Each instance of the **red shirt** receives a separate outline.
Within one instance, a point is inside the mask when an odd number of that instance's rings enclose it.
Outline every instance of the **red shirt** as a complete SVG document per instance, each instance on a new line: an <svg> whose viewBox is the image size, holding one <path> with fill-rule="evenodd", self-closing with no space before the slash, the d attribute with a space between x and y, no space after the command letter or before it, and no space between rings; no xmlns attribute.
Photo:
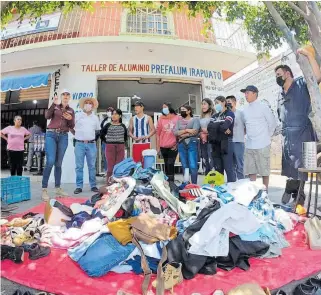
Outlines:
<svg viewBox="0 0 321 295"><path fill-rule="evenodd" d="M75 115L74 111L71 107L67 106L64 110L61 103L59 106L53 103L52 104L46 112L45 114L45 118L47 119L51 119L51 120L48 126L48 129L59 129L62 131L69 132L69 129L73 129L75 125ZM67 112L68 113L72 116L72 120L66 120L63 116L63 112Z"/></svg>

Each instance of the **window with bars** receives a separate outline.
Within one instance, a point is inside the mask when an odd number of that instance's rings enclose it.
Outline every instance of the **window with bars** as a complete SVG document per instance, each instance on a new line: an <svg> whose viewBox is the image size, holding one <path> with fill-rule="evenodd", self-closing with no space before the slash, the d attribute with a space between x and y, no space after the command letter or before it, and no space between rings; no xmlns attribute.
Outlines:
<svg viewBox="0 0 321 295"><path fill-rule="evenodd" d="M173 35L173 33L170 26L169 21L167 16L162 14L161 11L153 9L137 9L135 14L128 13L126 21L126 32L134 34L145 34L168 35Z"/></svg>

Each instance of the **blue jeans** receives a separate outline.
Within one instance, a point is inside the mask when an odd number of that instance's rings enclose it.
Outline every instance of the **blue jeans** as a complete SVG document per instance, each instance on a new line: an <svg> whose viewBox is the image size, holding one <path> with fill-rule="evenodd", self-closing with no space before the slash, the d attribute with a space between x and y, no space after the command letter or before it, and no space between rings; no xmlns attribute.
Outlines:
<svg viewBox="0 0 321 295"><path fill-rule="evenodd" d="M244 156L245 146L243 142L233 142L233 150L234 162L236 170L236 173L237 179L244 179Z"/></svg>
<svg viewBox="0 0 321 295"><path fill-rule="evenodd" d="M134 250L135 246L131 243L124 246L117 241L111 234L103 234L90 246L84 254L78 261L80 266L89 276L94 277L99 277L104 275L114 267L118 265L126 259Z"/></svg>
<svg viewBox="0 0 321 295"><path fill-rule="evenodd" d="M104 165L104 171L107 172L107 166L106 151L105 153L106 147L106 143L103 142L101 147L101 151Z"/></svg>
<svg viewBox="0 0 321 295"><path fill-rule="evenodd" d="M203 143L201 142L200 144L201 154L203 169L203 171L205 167L205 173L206 175L212 170L214 166L212 154L212 145L206 142L207 143Z"/></svg>
<svg viewBox="0 0 321 295"><path fill-rule="evenodd" d="M96 162L97 150L96 143L90 143L76 142L75 147L76 172L76 187L79 188L83 188L83 174L84 162L85 156L87 162L89 178L90 187L92 188L96 187Z"/></svg>
<svg viewBox="0 0 321 295"><path fill-rule="evenodd" d="M197 184L198 172L198 140L190 140L188 144L184 142L179 143L178 146L178 150L180 159L183 169L183 174L185 170L188 167L191 175L191 180L193 184Z"/></svg>
<svg viewBox="0 0 321 295"><path fill-rule="evenodd" d="M45 143L46 165L43 172L42 188L47 188L49 179L51 172L53 166L55 166L54 172L55 180L55 188L59 188L61 184L61 169L62 163L66 150L68 146L68 133L59 133L48 131L46 134Z"/></svg>

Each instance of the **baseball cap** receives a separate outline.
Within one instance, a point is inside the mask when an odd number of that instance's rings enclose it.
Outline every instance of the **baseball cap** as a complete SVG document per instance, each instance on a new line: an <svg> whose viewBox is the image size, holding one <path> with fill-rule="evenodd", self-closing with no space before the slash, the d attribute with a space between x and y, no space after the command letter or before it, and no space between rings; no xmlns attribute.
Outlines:
<svg viewBox="0 0 321 295"><path fill-rule="evenodd" d="M252 92L257 93L259 92L257 87L253 85L250 85L248 86L244 89L239 90L244 93L247 91L251 91Z"/></svg>
<svg viewBox="0 0 321 295"><path fill-rule="evenodd" d="M135 104L135 106L145 107L144 106L143 102L139 101L136 101Z"/></svg>
<svg viewBox="0 0 321 295"><path fill-rule="evenodd" d="M66 93L70 94L70 91L66 89L63 89L61 92L61 94Z"/></svg>

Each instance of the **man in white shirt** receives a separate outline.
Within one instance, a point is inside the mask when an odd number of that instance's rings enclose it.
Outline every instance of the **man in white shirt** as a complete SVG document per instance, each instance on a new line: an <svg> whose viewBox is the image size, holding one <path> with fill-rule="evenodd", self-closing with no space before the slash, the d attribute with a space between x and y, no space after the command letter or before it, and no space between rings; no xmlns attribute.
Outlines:
<svg viewBox="0 0 321 295"><path fill-rule="evenodd" d="M268 190L270 170L270 153L271 137L273 136L276 126L276 121L272 112L268 106L258 100L258 90L255 86L251 85L240 91L246 94L245 95L246 99L249 104L243 109L243 118L246 131L245 154L245 175L249 175L251 181L256 181L257 174L261 175L263 179L263 183Z"/></svg>
<svg viewBox="0 0 321 295"><path fill-rule="evenodd" d="M76 189L73 194L78 194L82 192L83 184L83 174L84 162L85 156L87 162L89 177L89 181L92 192L98 192L98 188L96 186L96 166L97 148L95 139L96 137L96 131L100 130L100 124L98 116L92 112L98 108L98 102L96 98L84 98L80 100L79 105L83 112L76 113L75 118L75 127L73 133L75 136L75 149L76 171Z"/></svg>

